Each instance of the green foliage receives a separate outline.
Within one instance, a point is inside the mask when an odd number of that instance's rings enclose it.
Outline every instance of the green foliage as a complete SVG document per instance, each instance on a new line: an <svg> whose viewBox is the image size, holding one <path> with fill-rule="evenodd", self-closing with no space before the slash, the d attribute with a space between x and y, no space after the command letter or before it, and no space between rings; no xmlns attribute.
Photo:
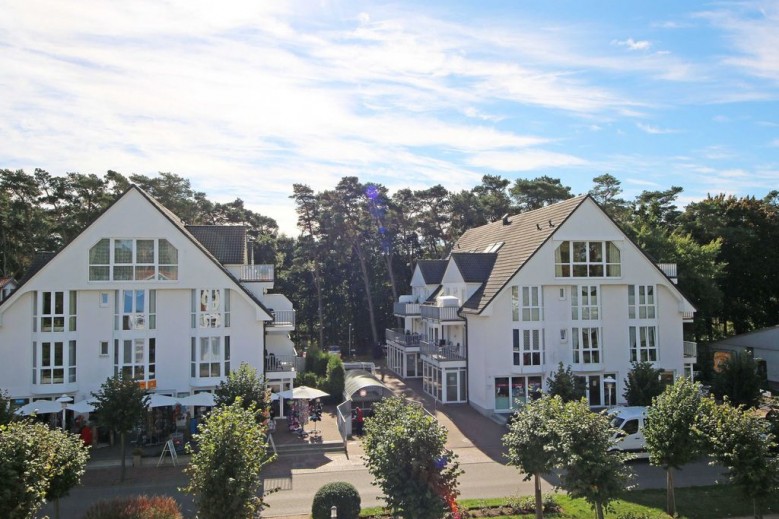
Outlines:
<svg viewBox="0 0 779 519"><path fill-rule="evenodd" d="M199 449L195 452L187 445L187 452L192 455L189 466L185 470L190 478L189 485L183 490L194 495L194 500L198 510L198 517L202 519L216 519L227 517L238 519L254 518L265 506L263 497L258 495L260 487L260 474L262 467L275 459L275 455L268 456L267 428L256 421L257 410L252 407L244 409L239 396L233 404L215 408L200 425L194 437Z"/></svg>
<svg viewBox="0 0 779 519"><path fill-rule="evenodd" d="M672 516L675 512L675 502L672 470L698 458L705 451L706 439L703 431L707 418L707 406L702 395L700 384L691 382L686 377L680 377L659 396L654 401L652 406L648 408L644 430L644 434L651 464L663 467L667 473L667 512Z"/></svg>
<svg viewBox="0 0 779 519"><path fill-rule="evenodd" d="M330 394L330 399L336 403L340 403L342 401L345 381L345 372L342 360L338 357L334 355L329 355L327 370L326 388L324 390Z"/></svg>
<svg viewBox="0 0 779 519"><path fill-rule="evenodd" d="M511 496L506 499L506 505L517 513L524 514L535 513L537 510L536 498L533 496ZM542 513L550 513L559 511L559 505L556 494L547 492L542 494L541 503L541 509Z"/></svg>
<svg viewBox="0 0 779 519"><path fill-rule="evenodd" d="M654 368L653 364L647 361L633 362L632 367L625 380L625 389L623 394L628 406L650 406L654 398L662 393L664 388L660 381L660 376L661 370Z"/></svg>
<svg viewBox="0 0 779 519"><path fill-rule="evenodd" d="M254 409L256 413L256 421L262 422L268 419L270 396L263 377L258 374L256 369L243 361L238 369L229 373L227 380L221 382L214 392L216 406L231 405L240 399L241 404L244 409Z"/></svg>
<svg viewBox="0 0 779 519"><path fill-rule="evenodd" d="M4 390L0 392L0 425L9 424L14 418L14 409L13 404L7 392Z"/></svg>
<svg viewBox="0 0 779 519"><path fill-rule="evenodd" d="M313 372L306 371L304 372L298 372L294 383L295 387L304 386L319 388L325 386L325 379L319 376Z"/></svg>
<svg viewBox="0 0 779 519"><path fill-rule="evenodd" d="M556 422L562 453L560 468L563 469L561 476L562 487L573 497L582 497L589 502L599 519L603 518L604 509L608 509L611 502L625 491L633 474L624 463L631 455L608 451L612 445L615 429L611 427L609 417L603 413L592 413L585 399L577 401L567 402L562 409L563 413Z"/></svg>
<svg viewBox="0 0 779 519"><path fill-rule="evenodd" d="M87 459L87 449L83 446L78 437L57 429L51 429L44 424L27 420L21 420L0 426L0 517L7 519L31 519L44 503L47 497L56 499L67 494L70 488L77 485L84 471Z"/></svg>
<svg viewBox="0 0 779 519"><path fill-rule="evenodd" d="M361 508L361 499L359 494L355 487L351 484L346 482L331 482L322 486L315 494L312 504L312 519L330 519L331 506L336 506L338 513L338 519L358 519Z"/></svg>
<svg viewBox="0 0 779 519"><path fill-rule="evenodd" d="M140 423L147 410L147 405L145 391L131 378L120 375L106 379L98 392L92 394L95 399L95 409L94 414L97 418L98 424L110 428L119 433L120 439L121 473L120 480L124 480L126 469L126 436L136 425Z"/></svg>
<svg viewBox="0 0 779 519"><path fill-rule="evenodd" d="M744 353L735 353L721 365L719 372L715 372L712 383L712 390L717 398L722 399L726 398L735 406L743 405L749 407L755 407L759 404L763 380L758 372L757 364L751 355Z"/></svg>
<svg viewBox="0 0 779 519"><path fill-rule="evenodd" d="M547 393L551 396L560 396L564 402L576 401L585 396L586 389L582 380L575 377L570 364L566 369L561 361L556 371L551 373L546 382L548 390Z"/></svg>
<svg viewBox="0 0 779 519"><path fill-rule="evenodd" d="M573 194L568 186L563 186L560 180L546 176L542 176L532 180L520 179L516 179L510 191L511 196L516 202L520 212L525 212L544 207L573 197Z"/></svg>
<svg viewBox="0 0 779 519"><path fill-rule="evenodd" d="M417 519L440 519L454 504L458 494L457 479L461 473L457 455L445 448L447 430L419 406L407 404L401 398L389 398L375 405L375 415L365 421L365 435L363 441L366 465L376 484L382 489L387 506L393 513Z"/></svg>
<svg viewBox="0 0 779 519"><path fill-rule="evenodd" d="M306 352L305 371L316 374L320 377L326 377L330 354L316 347L312 347Z"/></svg>
<svg viewBox="0 0 779 519"><path fill-rule="evenodd" d="M183 516L177 503L172 497L162 496L155 496L149 497L144 495L127 498L118 498L100 501L90 506L87 510L83 519L182 519Z"/></svg>
<svg viewBox="0 0 779 519"><path fill-rule="evenodd" d="M728 469L728 475L732 483L740 488L744 495L754 501L756 514L764 508L766 499L779 492L779 460L772 452L776 445L776 439L770 431L770 423L741 407L733 407L727 402L721 405L711 405L707 430L713 458L719 463Z"/></svg>

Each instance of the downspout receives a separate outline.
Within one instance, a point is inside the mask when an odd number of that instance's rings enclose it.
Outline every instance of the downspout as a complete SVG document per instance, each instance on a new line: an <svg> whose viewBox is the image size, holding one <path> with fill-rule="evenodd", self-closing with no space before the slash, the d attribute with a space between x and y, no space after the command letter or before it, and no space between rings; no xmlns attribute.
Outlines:
<svg viewBox="0 0 779 519"><path fill-rule="evenodd" d="M469 343L468 326L468 322L467 318L462 315L462 306L457 310L457 315L463 319L464 319L465 325L464 341L466 353L465 357L466 359L466 370L467 378L466 393L466 397L467 403L470 403L470 395L469 386L471 379L470 371L469 354Z"/></svg>

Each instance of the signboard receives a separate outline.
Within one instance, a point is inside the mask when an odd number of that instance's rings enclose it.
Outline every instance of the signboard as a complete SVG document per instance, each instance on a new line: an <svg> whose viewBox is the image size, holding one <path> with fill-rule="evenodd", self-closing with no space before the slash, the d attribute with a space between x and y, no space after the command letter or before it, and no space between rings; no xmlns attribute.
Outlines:
<svg viewBox="0 0 779 519"><path fill-rule="evenodd" d="M172 460L173 466L177 466L177 454L173 439L169 439L165 444L164 448L158 461L157 467L159 467L163 460L166 454L169 454Z"/></svg>

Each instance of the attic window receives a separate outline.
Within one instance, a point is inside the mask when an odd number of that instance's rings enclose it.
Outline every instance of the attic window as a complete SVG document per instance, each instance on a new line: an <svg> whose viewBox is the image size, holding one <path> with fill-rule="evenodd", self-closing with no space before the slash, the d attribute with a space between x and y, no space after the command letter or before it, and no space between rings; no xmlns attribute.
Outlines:
<svg viewBox="0 0 779 519"><path fill-rule="evenodd" d="M89 281L134 281L177 280L178 274L178 251L171 243L164 239L114 239L102 238L89 251Z"/></svg>
<svg viewBox="0 0 779 519"><path fill-rule="evenodd" d="M611 241L567 241L561 243L555 251L555 277L573 278L600 277L621 277L621 256L619 248Z"/></svg>
<svg viewBox="0 0 779 519"><path fill-rule="evenodd" d="M494 253L498 251L504 244L504 242L497 242L489 244L483 251L485 253Z"/></svg>

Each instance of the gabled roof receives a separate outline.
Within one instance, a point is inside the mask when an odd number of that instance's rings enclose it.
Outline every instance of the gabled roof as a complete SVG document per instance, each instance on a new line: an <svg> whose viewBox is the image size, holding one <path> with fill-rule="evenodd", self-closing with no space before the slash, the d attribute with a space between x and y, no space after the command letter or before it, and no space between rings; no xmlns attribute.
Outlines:
<svg viewBox="0 0 779 519"><path fill-rule="evenodd" d="M15 284L15 281L13 277L0 277L0 289L4 288L7 285L11 284Z"/></svg>
<svg viewBox="0 0 779 519"><path fill-rule="evenodd" d="M246 261L246 228L243 226L208 226L186 225L185 227L221 264L244 264Z"/></svg>
<svg viewBox="0 0 779 519"><path fill-rule="evenodd" d="M497 259L497 253L452 253L451 258L454 262L463 278L463 281L467 283L482 283L488 280Z"/></svg>
<svg viewBox="0 0 779 519"><path fill-rule="evenodd" d="M417 265L424 279L425 284L432 285L440 284L449 261L445 259L439 260L418 260Z"/></svg>
<svg viewBox="0 0 779 519"><path fill-rule="evenodd" d="M516 215L466 231L456 243L453 249L452 258L455 262L462 252L471 252L470 256L480 256L485 258L480 265L483 269L488 257L494 257L494 263L486 281L463 306L463 311L467 313L480 313L535 253L551 236L560 225L580 206L587 196L581 195L543 208ZM500 242L504 243L495 252L489 253L481 252Z"/></svg>

